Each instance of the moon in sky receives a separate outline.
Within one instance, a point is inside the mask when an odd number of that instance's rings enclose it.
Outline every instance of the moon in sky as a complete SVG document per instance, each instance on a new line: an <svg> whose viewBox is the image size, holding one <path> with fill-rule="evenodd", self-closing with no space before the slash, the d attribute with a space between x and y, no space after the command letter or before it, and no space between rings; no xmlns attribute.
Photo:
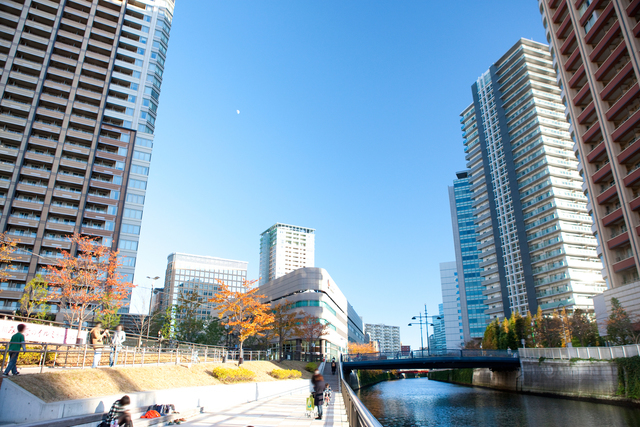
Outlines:
<svg viewBox="0 0 640 427"><path fill-rule="evenodd" d="M237 114L240 114L240 110L237 110Z"/></svg>

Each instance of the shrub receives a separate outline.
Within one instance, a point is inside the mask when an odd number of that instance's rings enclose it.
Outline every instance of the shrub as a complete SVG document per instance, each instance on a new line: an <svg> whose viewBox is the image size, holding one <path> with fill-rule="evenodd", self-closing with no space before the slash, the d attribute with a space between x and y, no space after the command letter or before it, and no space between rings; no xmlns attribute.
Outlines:
<svg viewBox="0 0 640 427"><path fill-rule="evenodd" d="M42 353L30 352L26 353L22 351L18 357L17 365L39 365L42 357ZM49 352L46 358L46 364L50 364L53 363L55 357L55 353ZM44 348L41 346L26 345L27 350L36 350L40 351ZM0 365L4 360L4 354L0 354ZM7 359L9 359L9 355L7 353Z"/></svg>
<svg viewBox="0 0 640 427"><path fill-rule="evenodd" d="M296 379L301 378L302 374L300 371L291 369L292 370L280 369L277 368L272 371L268 374L277 379Z"/></svg>
<svg viewBox="0 0 640 427"><path fill-rule="evenodd" d="M214 368L212 372L214 377L225 383L233 383L250 381L255 379L255 373L245 368L240 367L238 368L221 367Z"/></svg>
<svg viewBox="0 0 640 427"><path fill-rule="evenodd" d="M314 362L308 362L304 369L309 372L313 372L318 368L318 364Z"/></svg>

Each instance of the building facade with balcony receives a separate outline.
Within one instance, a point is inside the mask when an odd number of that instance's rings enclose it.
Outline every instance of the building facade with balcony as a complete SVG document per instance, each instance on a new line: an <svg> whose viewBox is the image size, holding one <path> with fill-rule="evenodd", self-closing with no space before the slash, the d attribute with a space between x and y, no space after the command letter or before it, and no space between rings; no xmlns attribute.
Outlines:
<svg viewBox="0 0 640 427"><path fill-rule="evenodd" d="M442 297L443 303L444 323L445 341L448 349L460 349L465 342L464 339L461 302L461 294L458 279L457 265L454 260L453 262L440 263L440 273ZM431 320L439 320L432 316Z"/></svg>
<svg viewBox="0 0 640 427"><path fill-rule="evenodd" d="M640 90L638 82L640 75L640 5L637 1L623 0L596 0L576 1L540 0L539 5L553 61L562 90L561 94L571 126L569 130L575 144L573 148L581 162L579 171L584 178L583 190L588 196L588 209L594 220L592 230L598 237L598 254L604 265L602 272L609 289L594 299L598 321L602 332L612 296L616 297L635 320L640 318Z"/></svg>
<svg viewBox="0 0 640 427"><path fill-rule="evenodd" d="M261 234L260 245L260 264L259 268L260 274L259 282L261 286L272 280L279 278L299 268L314 267L315 257L315 230L308 228L279 223L277 223Z"/></svg>
<svg viewBox="0 0 640 427"><path fill-rule="evenodd" d="M514 310L525 316L527 311L536 312L539 306L546 314L560 307L593 311L593 298L606 288L601 272L602 264L596 253L596 238L592 231L593 222L587 206L588 200L582 190L582 179L573 145L551 56L547 45L521 39L472 85L473 103L461 113L461 120L477 236L486 315L491 319L509 317Z"/></svg>
<svg viewBox="0 0 640 427"><path fill-rule="evenodd" d="M464 342L483 337L489 319L485 312L483 292L483 278L481 274L477 236L477 225L474 219L474 210L471 197L471 188L468 171L457 172L457 178L449 188L449 195L456 260L456 268L458 275L458 287L460 294L460 306L462 319Z"/></svg>
<svg viewBox="0 0 640 427"><path fill-rule="evenodd" d="M174 6L173 0L93 0L50 1L46 0L19 0L0 3L0 208L0 230L18 242L7 281L1 284L0 310L16 310L26 282L59 258L61 249L74 250L66 237L74 232L94 237L102 244L121 250L122 272L128 281L133 280L153 139L154 126Z"/></svg>
<svg viewBox="0 0 640 427"><path fill-rule="evenodd" d="M369 334L372 341L378 341L381 352L399 352L401 344L400 331L400 327L381 324L365 324L365 334Z"/></svg>

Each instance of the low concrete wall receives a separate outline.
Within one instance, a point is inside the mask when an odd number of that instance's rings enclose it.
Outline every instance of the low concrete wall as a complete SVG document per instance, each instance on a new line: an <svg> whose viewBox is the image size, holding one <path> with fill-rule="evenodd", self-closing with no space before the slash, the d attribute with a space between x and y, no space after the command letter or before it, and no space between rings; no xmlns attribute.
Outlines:
<svg viewBox="0 0 640 427"><path fill-rule="evenodd" d="M520 370L510 371L493 371L487 368L478 368L474 370L472 384L478 386L486 387L495 389L516 391L518 387L518 383L520 375Z"/></svg>
<svg viewBox="0 0 640 427"><path fill-rule="evenodd" d="M108 411L114 401L127 394L131 397L131 407L142 407L154 404L174 404L177 411L185 412L197 408L202 408L209 413L228 408L239 404L276 397L282 395L308 393L310 389L309 380L290 380L259 383L246 383L242 384L195 387L122 394L94 398L46 403L5 378L0 389L0 423L24 423L51 420L95 413L102 413Z"/></svg>
<svg viewBox="0 0 640 427"><path fill-rule="evenodd" d="M621 399L615 395L618 387L618 370L615 362L605 361L574 361L546 360L542 362L532 361L522 361L522 391L538 393L547 393L575 397L605 399Z"/></svg>

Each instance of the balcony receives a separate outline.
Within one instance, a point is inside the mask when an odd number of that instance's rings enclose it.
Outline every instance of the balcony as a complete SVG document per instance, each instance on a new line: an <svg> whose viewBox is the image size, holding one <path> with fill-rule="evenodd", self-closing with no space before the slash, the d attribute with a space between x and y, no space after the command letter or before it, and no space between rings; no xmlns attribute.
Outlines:
<svg viewBox="0 0 640 427"><path fill-rule="evenodd" d="M600 93L600 98L603 100L607 100L619 87L624 80L633 72L633 68L631 62L627 62L627 63L607 84Z"/></svg>
<svg viewBox="0 0 640 427"><path fill-rule="evenodd" d="M595 62L602 54L605 49L610 46L611 41L619 34L620 30L620 26L619 21L616 21L601 40L597 44L594 49L589 56L590 62Z"/></svg>
<svg viewBox="0 0 640 427"><path fill-rule="evenodd" d="M35 145L41 146L49 148L56 148L58 143L58 139L50 138L43 138L36 136L32 135L29 139L29 143Z"/></svg>
<svg viewBox="0 0 640 427"><path fill-rule="evenodd" d="M612 164L608 163L594 173L591 178L593 183L597 183L608 177L611 173L611 165Z"/></svg>
<svg viewBox="0 0 640 427"><path fill-rule="evenodd" d="M613 120L615 116L621 112L630 102L634 100L640 91L640 85L636 82L624 95L617 100L614 104L606 113L607 120Z"/></svg>
<svg viewBox="0 0 640 427"><path fill-rule="evenodd" d="M8 224L22 226L24 226L32 228L37 228L41 220L37 219L30 219L18 217L11 215L8 220Z"/></svg>
<svg viewBox="0 0 640 427"><path fill-rule="evenodd" d="M606 154L606 148L604 142L600 142L587 156L587 161L591 163L592 163L599 160L603 154Z"/></svg>
<svg viewBox="0 0 640 427"><path fill-rule="evenodd" d="M595 106L593 102L593 100L584 110L578 117L577 121L581 124L585 124L591 115L595 113Z"/></svg>
<svg viewBox="0 0 640 427"><path fill-rule="evenodd" d="M11 93L15 94L32 99L33 98L35 93L33 90L15 85L13 85L7 84L5 87L5 91Z"/></svg>
<svg viewBox="0 0 640 427"><path fill-rule="evenodd" d="M61 106L66 106L68 102L68 101L67 97L60 96L54 95L47 93L42 93L41 95L41 99Z"/></svg>
<svg viewBox="0 0 640 427"><path fill-rule="evenodd" d="M629 242L629 235L628 231L626 231L622 233L611 239L607 241L607 246L609 249L613 249L622 245Z"/></svg>
<svg viewBox="0 0 640 427"><path fill-rule="evenodd" d="M81 193L72 192L58 189L54 189L53 194L54 197L57 197L69 200L79 201L81 197Z"/></svg>
<svg viewBox="0 0 640 427"><path fill-rule="evenodd" d="M73 233L75 226L75 224L62 223L56 222L48 221L47 220L45 229L50 230L59 231L69 233Z"/></svg>
<svg viewBox="0 0 640 427"><path fill-rule="evenodd" d="M602 219L602 222L604 226L608 226L614 223L623 218L623 213L621 208L619 208L608 214Z"/></svg>
<svg viewBox="0 0 640 427"><path fill-rule="evenodd" d="M612 139L616 142L620 141L627 133L634 129L635 125L640 121L640 110L638 110L622 123L616 129L612 134Z"/></svg>
<svg viewBox="0 0 640 427"><path fill-rule="evenodd" d="M78 128L73 128L69 127L67 131L67 134L74 137L88 141L92 141L94 137L94 133L85 131Z"/></svg>
<svg viewBox="0 0 640 427"><path fill-rule="evenodd" d="M582 89L577 93L573 100L573 104L578 107L587 97L590 93L590 87L588 83L586 83Z"/></svg>
<svg viewBox="0 0 640 427"><path fill-rule="evenodd" d="M613 270L617 273L627 270L636 266L635 259L633 256L632 257L622 260L613 264Z"/></svg>
<svg viewBox="0 0 640 427"><path fill-rule="evenodd" d="M25 154L25 158L28 159L45 163L52 164L54 160L54 156L52 155L46 154L43 152L27 151Z"/></svg>
<svg viewBox="0 0 640 427"><path fill-rule="evenodd" d="M21 132L15 131L5 127L0 127L0 137L6 139L8 139L19 142L21 141L24 134Z"/></svg>
<svg viewBox="0 0 640 427"><path fill-rule="evenodd" d="M84 181L84 177L79 176L65 173L59 171L56 177L56 180L59 181L66 183L70 183L78 185L83 185Z"/></svg>
<svg viewBox="0 0 640 427"><path fill-rule="evenodd" d="M609 56L602 64L594 74L595 78L599 81L601 81L605 75L609 72L622 56L624 54L627 52L627 47L624 41L621 41L619 45L615 48Z"/></svg>
<svg viewBox="0 0 640 427"><path fill-rule="evenodd" d="M582 139L585 144L590 142L594 137L599 136L601 135L600 126L600 122L597 121L583 134Z"/></svg>
<svg viewBox="0 0 640 427"><path fill-rule="evenodd" d="M613 2L610 2L608 6L604 10L588 33L586 34L585 38L585 42L592 45L593 40L614 12L614 7Z"/></svg>
<svg viewBox="0 0 640 427"><path fill-rule="evenodd" d="M603 204L615 196L617 196L617 189L615 184L610 187L602 192L601 194L597 196L597 201L599 204Z"/></svg>

